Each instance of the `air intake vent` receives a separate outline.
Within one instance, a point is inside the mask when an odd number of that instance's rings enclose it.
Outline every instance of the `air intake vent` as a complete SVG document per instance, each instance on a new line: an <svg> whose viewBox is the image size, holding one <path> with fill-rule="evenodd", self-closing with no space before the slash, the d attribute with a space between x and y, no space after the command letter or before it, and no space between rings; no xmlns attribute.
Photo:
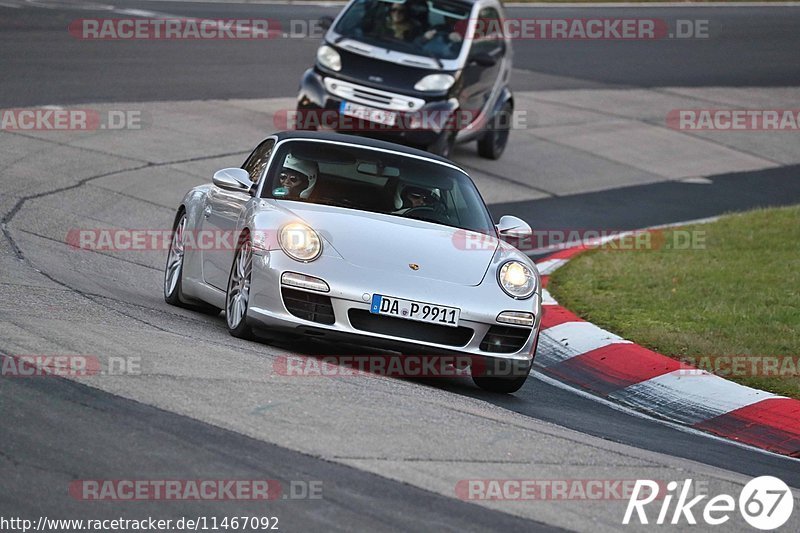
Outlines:
<svg viewBox="0 0 800 533"><path fill-rule="evenodd" d="M532 330L528 328L511 327L494 325L490 327L480 345L480 350L485 352L500 353L511 353L519 351L524 345L530 335Z"/></svg>
<svg viewBox="0 0 800 533"><path fill-rule="evenodd" d="M368 311L351 309L348 314L352 326L356 329L368 332L451 346L465 346L473 336L473 329L465 327L450 327L373 314Z"/></svg>
<svg viewBox="0 0 800 533"><path fill-rule="evenodd" d="M286 309L293 315L299 318L323 324L334 324L335 318L330 298L324 295L282 287L281 292Z"/></svg>

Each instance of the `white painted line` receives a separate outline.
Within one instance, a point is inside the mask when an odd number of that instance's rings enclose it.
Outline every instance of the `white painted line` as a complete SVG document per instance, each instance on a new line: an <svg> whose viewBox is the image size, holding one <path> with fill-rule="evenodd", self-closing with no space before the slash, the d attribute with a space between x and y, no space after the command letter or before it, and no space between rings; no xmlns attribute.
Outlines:
<svg viewBox="0 0 800 533"><path fill-rule="evenodd" d="M604 2L599 3L589 2L571 2L567 3L549 2L520 2L504 3L504 7L569 7L574 8L579 7L583 8L594 7L617 8L646 8L655 7L659 8L726 7L789 7L800 6L800 2L735 2L694 2L688 1L686 2Z"/></svg>
<svg viewBox="0 0 800 533"><path fill-rule="evenodd" d="M548 275L554 271L568 262L568 259L550 259L536 264L537 268L541 275Z"/></svg>
<svg viewBox="0 0 800 533"><path fill-rule="evenodd" d="M609 397L633 407L658 414L674 421L692 425L755 403L768 398L775 398L774 394L744 386L703 371L691 372L684 370L675 370L609 394Z"/></svg>
<svg viewBox="0 0 800 533"><path fill-rule="evenodd" d="M164 14L152 11L147 10L124 8L115 8L113 11L118 14L140 17L145 18L160 18L164 17Z"/></svg>
<svg viewBox="0 0 800 533"><path fill-rule="evenodd" d="M800 6L800 2L789 1L785 2L697 2L686 1L688 2L601 2L597 3L591 2L571 2L567 3L551 2L518 2L504 3L504 7L562 7L583 8L594 7L625 8L637 7L641 8L658 7L662 8L721 7L789 7ZM337 7L345 5L345 0L209 0L168 0L177 2L232 4L301 5L331 7Z"/></svg>
<svg viewBox="0 0 800 533"><path fill-rule="evenodd" d="M558 305L557 301L554 299L547 289L542 289L542 304L543 306L550 305Z"/></svg>
<svg viewBox="0 0 800 533"><path fill-rule="evenodd" d="M576 388L568 384L546 375L533 371L531 376L542 382L595 402L599 403L616 411L632 416L661 424L681 432L703 437L735 446L785 460L800 463L800 459L773 452L740 442L708 433L680 424L654 416L650 413L646 413Z"/></svg>
<svg viewBox="0 0 800 533"><path fill-rule="evenodd" d="M677 181L682 183L697 184L705 184L703 185L713 184L713 181L710 179L705 177L699 176L700 177L695 177L683 178Z"/></svg>
<svg viewBox="0 0 800 533"><path fill-rule="evenodd" d="M719 220L721 216L712 216L703 218L680 222L663 224L659 225L651 226L644 229L661 229L694 225L705 224L715 222Z"/></svg>
<svg viewBox="0 0 800 533"><path fill-rule="evenodd" d="M566 322L541 331L539 341L539 346L537 350L536 361L538 365L546 367L559 363L595 349L612 344L631 344L631 342L623 339L617 335L604 330L589 322Z"/></svg>

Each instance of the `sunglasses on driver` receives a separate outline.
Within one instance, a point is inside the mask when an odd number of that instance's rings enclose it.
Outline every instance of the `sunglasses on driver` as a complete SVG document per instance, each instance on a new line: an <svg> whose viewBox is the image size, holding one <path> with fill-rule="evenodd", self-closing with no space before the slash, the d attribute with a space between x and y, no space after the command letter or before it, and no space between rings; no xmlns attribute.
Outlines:
<svg viewBox="0 0 800 533"><path fill-rule="evenodd" d="M279 178L280 182L291 186L295 186L299 184L303 181L309 179L303 174L285 170L280 173Z"/></svg>

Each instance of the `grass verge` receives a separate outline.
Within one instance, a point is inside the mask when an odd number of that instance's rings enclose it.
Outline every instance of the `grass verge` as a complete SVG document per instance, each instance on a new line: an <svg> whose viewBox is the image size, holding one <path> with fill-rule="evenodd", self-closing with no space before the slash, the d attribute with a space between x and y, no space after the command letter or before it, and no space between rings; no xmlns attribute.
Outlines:
<svg viewBox="0 0 800 533"><path fill-rule="evenodd" d="M643 251L602 249L592 250L579 255L551 276L549 290L562 305L597 325L662 354L687 361L725 377L749 386L800 399L800 205L784 208L764 209L723 217L717 222L666 231L654 241L664 245Z"/></svg>

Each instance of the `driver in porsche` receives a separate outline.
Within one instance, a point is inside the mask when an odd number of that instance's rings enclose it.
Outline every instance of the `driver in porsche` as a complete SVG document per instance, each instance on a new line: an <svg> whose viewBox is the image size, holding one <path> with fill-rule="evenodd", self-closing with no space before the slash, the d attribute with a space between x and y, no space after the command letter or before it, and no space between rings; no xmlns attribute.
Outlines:
<svg viewBox="0 0 800 533"><path fill-rule="evenodd" d="M406 186L403 190L401 194L403 201L403 207L413 208L420 207L432 207L435 203L435 199L432 192L421 187L413 186Z"/></svg>
<svg viewBox="0 0 800 533"><path fill-rule="evenodd" d="M297 158L290 153L283 162L283 166L278 176L278 186L273 192L274 195L282 198L293 199L308 199L316 184L318 178L319 172L318 164L314 161L310 161Z"/></svg>

